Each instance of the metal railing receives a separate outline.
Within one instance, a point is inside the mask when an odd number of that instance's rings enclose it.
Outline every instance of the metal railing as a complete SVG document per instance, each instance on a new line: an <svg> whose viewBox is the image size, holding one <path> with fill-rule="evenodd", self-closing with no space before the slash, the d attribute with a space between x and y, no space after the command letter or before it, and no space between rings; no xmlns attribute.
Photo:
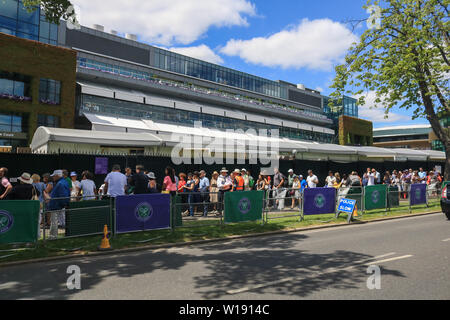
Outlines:
<svg viewBox="0 0 450 320"><path fill-rule="evenodd" d="M304 221L303 210L303 193L301 189L289 188L280 188L278 189L270 189L265 191L264 201L263 208L264 209L263 216L263 223L266 224L270 220L283 219L281 218L299 217L299 221ZM298 210L298 214L288 214L288 212L293 212L295 211ZM285 207L286 202L291 205L290 209ZM296 205L297 201L299 203Z"/></svg>

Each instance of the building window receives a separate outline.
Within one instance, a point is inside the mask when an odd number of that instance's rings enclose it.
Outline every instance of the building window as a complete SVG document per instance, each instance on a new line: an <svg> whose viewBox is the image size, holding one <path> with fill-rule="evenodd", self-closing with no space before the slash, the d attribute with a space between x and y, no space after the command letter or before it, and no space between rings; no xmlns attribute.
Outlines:
<svg viewBox="0 0 450 320"><path fill-rule="evenodd" d="M27 127L27 117L25 117L19 114L10 114L0 113L0 131L2 132L15 133L27 132L28 128Z"/></svg>
<svg viewBox="0 0 450 320"><path fill-rule="evenodd" d="M60 104L60 100L61 82L59 81L54 80L50 79L40 79L39 96L40 102L46 104L58 105Z"/></svg>
<svg viewBox="0 0 450 320"><path fill-rule="evenodd" d="M38 115L38 127L42 126L47 127L51 127L55 128L59 127L59 118L55 116L49 115L40 115L42 114Z"/></svg>
<svg viewBox="0 0 450 320"><path fill-rule="evenodd" d="M17 73L3 72L0 71L0 98L9 99L19 101L31 101L31 77L23 75Z"/></svg>

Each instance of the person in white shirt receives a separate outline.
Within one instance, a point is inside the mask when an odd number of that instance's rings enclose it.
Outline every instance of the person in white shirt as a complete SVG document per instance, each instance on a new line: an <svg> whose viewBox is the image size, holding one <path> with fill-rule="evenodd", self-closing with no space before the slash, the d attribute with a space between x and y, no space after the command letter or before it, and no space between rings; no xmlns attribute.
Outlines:
<svg viewBox="0 0 450 320"><path fill-rule="evenodd" d="M83 200L95 200L96 198L96 188L95 184L92 179L93 179L92 174L88 171L86 171L82 173L81 189Z"/></svg>
<svg viewBox="0 0 450 320"><path fill-rule="evenodd" d="M71 200L71 202L75 202L80 200L78 198L80 191L81 187L81 183L77 180L77 173L75 172L71 172L70 176L72 181Z"/></svg>
<svg viewBox="0 0 450 320"><path fill-rule="evenodd" d="M231 178L228 174L228 170L225 168L223 168L220 173L221 173L217 180L217 187L219 190L219 205L218 203L219 210L218 210L220 215L221 214L223 210L223 204L225 192L229 192L232 188L233 186L233 182Z"/></svg>
<svg viewBox="0 0 450 320"><path fill-rule="evenodd" d="M326 179L326 186L331 188L334 187L335 181L336 183L336 178L331 170L330 172L329 170L329 175Z"/></svg>
<svg viewBox="0 0 450 320"><path fill-rule="evenodd" d="M368 184L366 185L371 186L375 185L376 174L376 170L374 169L372 169L372 172L368 174Z"/></svg>
<svg viewBox="0 0 450 320"><path fill-rule="evenodd" d="M318 179L316 175L314 175L312 170L309 170L308 173L307 181L309 189L310 188L316 188L318 183L319 183Z"/></svg>

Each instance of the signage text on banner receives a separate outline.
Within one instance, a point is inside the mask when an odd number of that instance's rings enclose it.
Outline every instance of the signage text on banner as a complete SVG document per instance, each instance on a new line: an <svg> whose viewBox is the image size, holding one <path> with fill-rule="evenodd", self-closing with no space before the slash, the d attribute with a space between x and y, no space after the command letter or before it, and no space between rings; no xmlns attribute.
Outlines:
<svg viewBox="0 0 450 320"><path fill-rule="evenodd" d="M151 230L166 229L170 228L170 212L171 200L169 194L141 194L143 195L122 196L116 197L116 233L122 233Z"/></svg>
<svg viewBox="0 0 450 320"><path fill-rule="evenodd" d="M224 219L225 223L232 223L250 221L255 221L262 220L263 213L264 191L248 191L244 192L229 192L225 194L225 215Z"/></svg>
<svg viewBox="0 0 450 320"><path fill-rule="evenodd" d="M40 205L40 201L33 201L30 200L26 201L0 201L0 243L4 244L7 243L30 243L37 242Z"/></svg>
<svg viewBox="0 0 450 320"><path fill-rule="evenodd" d="M410 205L412 206L416 205L427 204L427 199L426 195L427 191L427 185L425 184L412 184L410 190Z"/></svg>
<svg viewBox="0 0 450 320"><path fill-rule="evenodd" d="M336 213L336 188L308 188L304 190L304 215L332 214Z"/></svg>
<svg viewBox="0 0 450 320"><path fill-rule="evenodd" d="M375 185L373 186L369 186L365 187L365 200L364 202L365 210L384 209L386 208L387 194L387 186L385 185Z"/></svg>

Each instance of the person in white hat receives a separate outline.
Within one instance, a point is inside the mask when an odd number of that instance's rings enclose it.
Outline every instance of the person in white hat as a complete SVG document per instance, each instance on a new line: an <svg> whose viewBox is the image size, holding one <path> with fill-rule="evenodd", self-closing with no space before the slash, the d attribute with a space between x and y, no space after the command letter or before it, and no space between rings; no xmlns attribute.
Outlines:
<svg viewBox="0 0 450 320"><path fill-rule="evenodd" d="M221 174L218 178L217 182L217 186L219 190L219 200L218 209L219 213L222 213L224 196L225 192L229 192L232 188L233 184L231 177L228 175L228 171L225 167L221 170Z"/></svg>
<svg viewBox="0 0 450 320"><path fill-rule="evenodd" d="M20 180L20 184L13 187L11 191L8 195L8 200L31 200L35 196L39 197L38 191L34 188L33 184L33 180L31 179L31 175L28 173L23 173L18 179L19 182Z"/></svg>

